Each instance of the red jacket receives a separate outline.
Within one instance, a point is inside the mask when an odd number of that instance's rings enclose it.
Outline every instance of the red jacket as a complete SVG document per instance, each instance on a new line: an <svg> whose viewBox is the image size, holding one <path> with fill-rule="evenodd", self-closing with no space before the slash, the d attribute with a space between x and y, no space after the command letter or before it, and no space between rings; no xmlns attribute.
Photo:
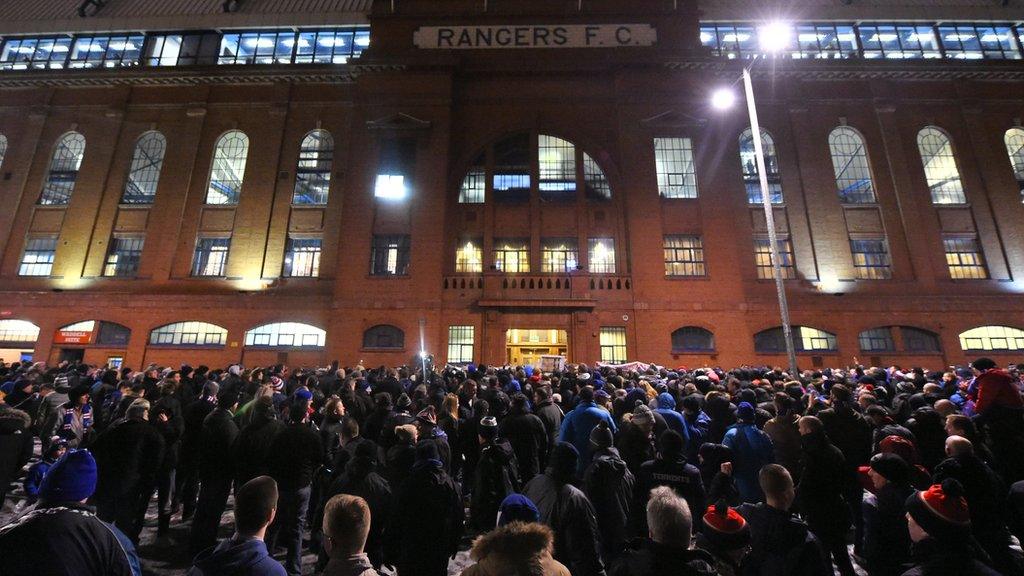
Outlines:
<svg viewBox="0 0 1024 576"><path fill-rule="evenodd" d="M1011 408L1024 408L1024 401L1015 381L1005 370L997 369L990 369L976 377L977 391L976 413L983 414L995 406L1001 406Z"/></svg>

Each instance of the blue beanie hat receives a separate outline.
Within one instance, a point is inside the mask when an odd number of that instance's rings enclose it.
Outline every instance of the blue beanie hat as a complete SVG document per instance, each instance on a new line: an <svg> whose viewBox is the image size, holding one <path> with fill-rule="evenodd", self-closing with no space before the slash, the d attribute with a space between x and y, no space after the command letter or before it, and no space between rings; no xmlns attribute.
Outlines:
<svg viewBox="0 0 1024 576"><path fill-rule="evenodd" d="M753 421L755 418L755 410L752 404L748 402L741 402L737 409L737 416L739 420L746 421Z"/></svg>
<svg viewBox="0 0 1024 576"><path fill-rule="evenodd" d="M15 384L14 381L8 381L1 385L0 386L0 390L5 394L10 394L14 389Z"/></svg>
<svg viewBox="0 0 1024 576"><path fill-rule="evenodd" d="M525 374L528 378L532 376L533 376L534 370L533 366L531 365L527 365L523 367L523 369Z"/></svg>
<svg viewBox="0 0 1024 576"><path fill-rule="evenodd" d="M97 465L91 453L86 450L71 450L54 464L45 475L40 486L39 495L41 500L53 502L75 502L87 499L94 493L97 482Z"/></svg>
<svg viewBox="0 0 1024 576"><path fill-rule="evenodd" d="M528 497L515 493L511 493L501 503L497 523L498 526L503 526L515 521L528 522L538 522L540 517L539 511L532 501Z"/></svg>
<svg viewBox="0 0 1024 576"><path fill-rule="evenodd" d="M308 388L302 387L295 391L295 397L299 399L308 401L312 399L313 395L311 391Z"/></svg>

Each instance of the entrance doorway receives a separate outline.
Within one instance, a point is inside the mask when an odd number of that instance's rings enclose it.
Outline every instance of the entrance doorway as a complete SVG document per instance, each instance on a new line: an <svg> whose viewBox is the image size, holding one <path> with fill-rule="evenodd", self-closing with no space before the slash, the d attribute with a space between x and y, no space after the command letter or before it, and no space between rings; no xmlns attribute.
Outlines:
<svg viewBox="0 0 1024 576"><path fill-rule="evenodd" d="M565 330L549 329L509 329L506 334L506 359L509 364L514 365L539 367L541 363L541 357L546 355L567 356L567 334Z"/></svg>
<svg viewBox="0 0 1024 576"><path fill-rule="evenodd" d="M84 356L85 350L82 348L62 348L60 351L59 362L67 362L72 363L84 361Z"/></svg>

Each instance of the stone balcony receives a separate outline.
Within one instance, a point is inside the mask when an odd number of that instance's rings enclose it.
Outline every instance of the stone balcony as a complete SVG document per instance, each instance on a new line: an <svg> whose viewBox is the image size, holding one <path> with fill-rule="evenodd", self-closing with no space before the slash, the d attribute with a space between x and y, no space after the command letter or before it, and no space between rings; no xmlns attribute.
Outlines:
<svg viewBox="0 0 1024 576"><path fill-rule="evenodd" d="M448 276L443 278L443 288L446 299L475 300L477 305L486 308L594 308L599 301L631 299L632 295L632 281L630 276L618 275L592 274L585 272L577 272L565 274L507 274L490 272L485 274Z"/></svg>

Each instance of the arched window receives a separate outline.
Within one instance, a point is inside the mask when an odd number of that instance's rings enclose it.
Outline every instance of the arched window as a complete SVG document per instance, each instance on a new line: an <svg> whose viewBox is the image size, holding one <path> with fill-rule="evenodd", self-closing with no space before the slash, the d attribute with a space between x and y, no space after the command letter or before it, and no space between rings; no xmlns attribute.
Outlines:
<svg viewBox="0 0 1024 576"><path fill-rule="evenodd" d="M966 198L951 142L947 135L939 129L933 126L924 127L919 133L917 140L928 186L930 190L933 204L966 204Z"/></svg>
<svg viewBox="0 0 1024 576"><path fill-rule="evenodd" d="M58 329L54 336L54 344L69 344L88 345L92 344L108 346L127 346L132 331L127 327L114 322L88 320L66 325Z"/></svg>
<svg viewBox="0 0 1024 576"><path fill-rule="evenodd" d="M852 128L845 126L841 126L833 130L829 137L829 144L835 175L838 193L842 202L850 204L875 203L876 199L864 140L858 132Z"/></svg>
<svg viewBox="0 0 1024 576"><path fill-rule="evenodd" d="M404 332L400 329L391 325L377 325L365 331L363 337L363 348L370 349L402 349L405 347L404 340Z"/></svg>
<svg viewBox="0 0 1024 576"><path fill-rule="evenodd" d="M61 137L54 149L53 154L39 202L42 205L67 205L73 192L84 154L86 141L84 136L76 132L70 132Z"/></svg>
<svg viewBox="0 0 1024 576"><path fill-rule="evenodd" d="M238 203L244 179L249 143L249 139L242 131L232 130L222 135L216 143L211 168L206 203L222 205Z"/></svg>
<svg viewBox="0 0 1024 576"><path fill-rule="evenodd" d="M151 204L154 200L160 176L166 148L166 139L160 132L152 131L143 134L139 139L134 150L132 162L121 200L122 204Z"/></svg>
<svg viewBox="0 0 1024 576"><path fill-rule="evenodd" d="M792 326L792 334L795 350L799 352L837 352L837 340L834 334L815 328L803 326ZM768 329L754 335L755 351L761 353L785 353L786 347L782 326Z"/></svg>
<svg viewBox="0 0 1024 576"><path fill-rule="evenodd" d="M896 347L892 332L891 327L881 327L863 331L859 335L859 344L862 352L894 352Z"/></svg>
<svg viewBox="0 0 1024 576"><path fill-rule="evenodd" d="M245 347L297 347L320 348L325 346L326 332L314 326L301 323L271 323L254 328L245 333Z"/></svg>
<svg viewBox="0 0 1024 576"><path fill-rule="evenodd" d="M964 351L1015 351L1024 350L1024 330L1006 326L982 326L965 331L959 335L961 346Z"/></svg>
<svg viewBox="0 0 1024 576"><path fill-rule="evenodd" d="M156 346L225 346L227 338L227 330L219 326L203 322L190 321L174 323L159 327L151 331L150 335L149 344Z"/></svg>
<svg viewBox="0 0 1024 576"><path fill-rule="evenodd" d="M923 353L937 353L941 352L941 346L939 338L936 333L920 328L905 326L900 326L899 329L901 333L904 348L906 352Z"/></svg>
<svg viewBox="0 0 1024 576"><path fill-rule="evenodd" d="M597 162L588 154L584 152L582 156L583 162L585 185L585 192L588 199L595 200L611 200L611 189L606 175Z"/></svg>
<svg viewBox="0 0 1024 576"><path fill-rule="evenodd" d="M748 128L741 134L739 139L740 159L745 187L749 204L762 204L762 199L758 169L752 131ZM782 181L777 154L773 138L768 132L762 129L761 133L762 147L770 197L773 204L779 204L783 203Z"/></svg>
<svg viewBox="0 0 1024 576"><path fill-rule="evenodd" d="M5 135L0 134L0 169L2 167L7 150L8 146L8 141Z"/></svg>
<svg viewBox="0 0 1024 576"><path fill-rule="evenodd" d="M464 177L460 187L459 204L469 204L484 203L485 199L486 177L486 169L485 171L486 158L484 154L480 154L474 161Z"/></svg>
<svg viewBox="0 0 1024 576"><path fill-rule="evenodd" d="M685 353L713 351L715 349L714 336L712 332L703 328L692 326L686 326L673 331L671 336L673 353Z"/></svg>
<svg viewBox="0 0 1024 576"><path fill-rule="evenodd" d="M1024 128L1015 127L1009 129L1005 134L1004 138L1011 164L1022 198L1024 198ZM0 151L0 162L2 162L2 151Z"/></svg>
<svg viewBox="0 0 1024 576"><path fill-rule="evenodd" d="M327 203L333 166L334 141L330 133L325 130L317 129L308 133L302 140L296 173L296 179L292 203L298 205L323 205Z"/></svg>
<svg viewBox="0 0 1024 576"><path fill-rule="evenodd" d="M0 345L11 346L33 346L37 339L40 331L39 327L29 321L8 319L9 320L0 320Z"/></svg>

